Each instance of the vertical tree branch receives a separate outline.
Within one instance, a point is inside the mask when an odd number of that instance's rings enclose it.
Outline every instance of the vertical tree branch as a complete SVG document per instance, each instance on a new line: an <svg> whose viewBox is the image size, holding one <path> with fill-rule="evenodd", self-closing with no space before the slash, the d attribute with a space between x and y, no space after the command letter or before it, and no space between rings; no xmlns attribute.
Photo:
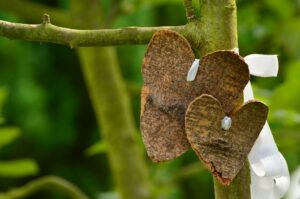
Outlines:
<svg viewBox="0 0 300 199"><path fill-rule="evenodd" d="M192 0L184 0L183 3L185 8L186 14L186 15L188 22L190 22L194 19L196 18L195 15L194 9L193 7Z"/></svg>
<svg viewBox="0 0 300 199"><path fill-rule="evenodd" d="M86 81L99 125L101 128L102 136L108 144L107 145L108 155L114 178L116 181L117 187L122 199L150 199L150 194L147 169L144 160L142 150L138 145L135 133L136 131L131 113L130 102L126 89L120 74L115 50L112 48L101 48L80 48L78 51Z"/></svg>
<svg viewBox="0 0 300 199"><path fill-rule="evenodd" d="M90 95L99 126L101 127L102 137L106 141L109 161L117 187L122 199L150 199L151 195L149 177L144 157L143 151L136 139L136 130L132 113L131 105L124 80L122 78L115 49L111 47L109 48L81 48L77 50ZM84 28L98 28L103 18L100 14L101 10L96 0L73 0L73 6L74 15L79 19L77 23Z"/></svg>
<svg viewBox="0 0 300 199"><path fill-rule="evenodd" d="M230 50L234 48L238 47L237 32L236 6L235 0L200 0L200 4L201 8L200 7L201 19L200 26L202 30L203 38L204 39L200 50L203 55L218 50Z"/></svg>
<svg viewBox="0 0 300 199"><path fill-rule="evenodd" d="M200 0L201 11L201 20L200 24L202 29L203 39L203 44L200 49L202 55L215 51L220 50L230 50L234 48L238 47L237 32L236 5L235 0ZM216 179L214 179L215 193L215 199L251 199L250 188L250 182L249 165L245 163L245 166L239 173L233 182L228 186L221 185Z"/></svg>
<svg viewBox="0 0 300 199"><path fill-rule="evenodd" d="M214 181L215 199L249 199L251 198L250 191L250 173L249 166L248 161L245 167L241 170L237 176L233 181L230 186L225 186L219 183L218 180L214 179Z"/></svg>

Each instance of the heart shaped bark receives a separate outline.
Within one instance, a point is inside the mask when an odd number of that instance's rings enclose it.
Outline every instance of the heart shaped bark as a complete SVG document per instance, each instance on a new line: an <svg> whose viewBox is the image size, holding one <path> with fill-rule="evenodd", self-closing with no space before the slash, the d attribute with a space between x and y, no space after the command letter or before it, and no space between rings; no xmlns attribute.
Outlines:
<svg viewBox="0 0 300 199"><path fill-rule="evenodd" d="M224 117L227 116L218 100L210 95L202 95L194 100L189 106L185 118L185 125L187 137L193 149L201 160L221 183L228 185L238 173L244 165L246 158L264 125L266 121L268 112L268 107L262 103L257 101L250 101L232 112L230 116L232 123L231 127L227 130L223 130L221 127L221 123Z"/></svg>
<svg viewBox="0 0 300 199"><path fill-rule="evenodd" d="M195 58L193 51L187 40L175 32L168 30L162 30L155 33L149 44L144 59L142 69L142 73L144 80L144 87L147 88L147 94L142 94L141 128L146 148L149 156L155 161L163 161L175 158L187 150L189 146L186 141L180 140L185 138L184 125L184 120L186 109L191 101L202 94L209 94L215 96L221 103L226 113L229 113L237 103L242 94L243 89L249 80L249 71L247 65L240 56L230 51L220 51L207 55L202 58L199 71L195 81L187 82L186 79L187 74ZM151 117L157 117L159 128L152 129L151 123L154 119ZM172 125L173 127L169 129L170 120L172 124L178 123L178 125ZM158 151L166 147L170 151ZM171 144L170 140L176 142ZM171 134L175 138L170 138ZM146 115L144 111L148 111ZM146 104L149 107L145 108Z"/></svg>

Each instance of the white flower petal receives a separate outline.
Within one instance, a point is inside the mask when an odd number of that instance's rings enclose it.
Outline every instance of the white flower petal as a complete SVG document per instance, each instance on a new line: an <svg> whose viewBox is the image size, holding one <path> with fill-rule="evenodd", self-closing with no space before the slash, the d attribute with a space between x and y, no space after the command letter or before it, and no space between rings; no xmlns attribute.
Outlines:
<svg viewBox="0 0 300 199"><path fill-rule="evenodd" d="M195 60L190 68L189 72L188 70L187 81L194 81L196 77L200 64L200 60L199 59L195 59Z"/></svg>

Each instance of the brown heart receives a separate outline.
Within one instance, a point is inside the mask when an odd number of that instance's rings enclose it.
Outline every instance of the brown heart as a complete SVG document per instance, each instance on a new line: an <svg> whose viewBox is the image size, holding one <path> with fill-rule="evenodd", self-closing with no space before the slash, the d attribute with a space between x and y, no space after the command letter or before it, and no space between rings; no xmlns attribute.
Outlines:
<svg viewBox="0 0 300 199"><path fill-rule="evenodd" d="M243 166L248 155L266 121L268 112L268 107L264 104L258 101L250 101L232 112L229 116L232 120L232 126L227 130L223 130L221 126L221 122L225 116L228 116L225 112L217 99L209 95L202 95L194 100L189 106L185 118L185 126L187 137L193 149L201 160L221 183L228 185L234 178Z"/></svg>
<svg viewBox="0 0 300 199"><path fill-rule="evenodd" d="M192 48L186 39L175 32L168 30L162 30L155 33L149 44L143 61L142 72L144 80L144 85L142 97L141 120L141 128L147 152L153 161L163 161L175 158L190 148L188 142L180 139L185 139L184 124L184 119L186 110L190 102L198 96L205 93L215 96L221 103L226 113L229 113L237 103L241 96L243 90L249 79L249 71L247 65L240 56L230 51L220 51L204 56L201 60L200 68L197 76L194 81L190 82L185 81L187 74L195 58ZM159 128L152 128L154 119ZM177 124L169 128L170 124ZM143 107L147 105L147 108Z"/></svg>

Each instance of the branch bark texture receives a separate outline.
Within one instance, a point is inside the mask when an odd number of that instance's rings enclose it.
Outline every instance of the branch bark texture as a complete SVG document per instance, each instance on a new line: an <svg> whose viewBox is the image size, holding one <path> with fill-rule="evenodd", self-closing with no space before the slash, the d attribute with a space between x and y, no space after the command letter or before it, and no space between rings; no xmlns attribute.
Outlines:
<svg viewBox="0 0 300 199"><path fill-rule="evenodd" d="M10 39L16 39L28 41L32 41L54 43L58 44L67 45L73 48L77 47L88 46L108 46L132 44L147 44L151 38L154 32L161 29L170 29L180 33L187 36L187 31L185 26L169 27L130 27L119 29L111 29L89 30L79 30L59 27L48 23L44 23L36 25L22 24L7 22L0 20L0 36L6 37Z"/></svg>
<svg viewBox="0 0 300 199"><path fill-rule="evenodd" d="M196 18L192 2L192 0L185 0L183 1L186 13L187 20L190 22L195 19L196 19Z"/></svg>
<svg viewBox="0 0 300 199"><path fill-rule="evenodd" d="M202 55L219 50L230 50L234 48L238 47L237 32L236 4L235 0L200 0L200 10L201 16L199 29L203 29L202 34L203 42L200 49Z"/></svg>

